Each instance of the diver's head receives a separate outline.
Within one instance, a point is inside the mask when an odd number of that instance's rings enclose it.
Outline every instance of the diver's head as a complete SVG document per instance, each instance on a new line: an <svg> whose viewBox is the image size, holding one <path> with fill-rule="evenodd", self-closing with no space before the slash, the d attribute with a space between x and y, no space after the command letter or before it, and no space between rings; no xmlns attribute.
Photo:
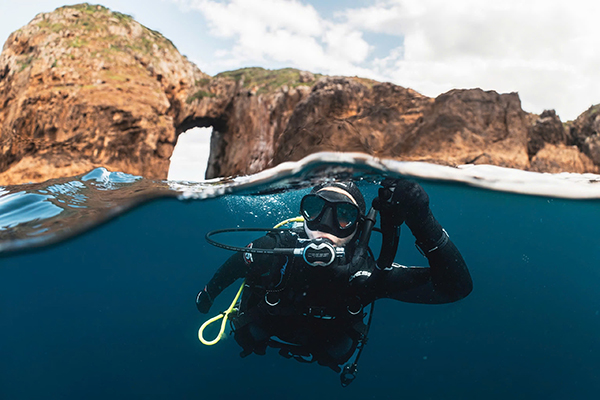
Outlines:
<svg viewBox="0 0 600 400"><path fill-rule="evenodd" d="M305 231L310 239L323 238L330 240L334 244L340 246L345 245L353 239L357 231L360 220L366 210L366 204L363 196L357 186L352 182L332 182L316 186L311 192L302 199L300 209L305 221Z"/></svg>

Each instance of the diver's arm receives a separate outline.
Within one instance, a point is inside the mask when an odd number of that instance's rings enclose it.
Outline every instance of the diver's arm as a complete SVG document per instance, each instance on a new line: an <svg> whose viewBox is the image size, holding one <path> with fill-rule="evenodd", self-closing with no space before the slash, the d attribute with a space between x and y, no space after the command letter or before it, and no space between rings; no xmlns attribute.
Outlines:
<svg viewBox="0 0 600 400"><path fill-rule="evenodd" d="M472 281L465 262L459 251L440 224L433 215L429 206L429 198L421 186L414 182L403 180L394 181L393 195L388 203L388 209L382 212L382 218L394 218L394 224L400 224L404 221L416 239L416 244L428 260L430 268L408 267L393 264L379 273L377 297L388 297L403 301L417 303L444 303L456 301L467 296L472 291Z"/></svg>
<svg viewBox="0 0 600 400"><path fill-rule="evenodd" d="M448 234L442 227L432 214L431 210L427 206L427 214L416 221L407 216L406 224L408 225L416 239L416 244L429 262L431 279L432 285L436 293L446 297L451 301L455 301L465 297L472 291L472 282L471 277L465 262L459 250L451 240Z"/></svg>
<svg viewBox="0 0 600 400"><path fill-rule="evenodd" d="M391 269L384 271L380 281L382 297L388 297L407 302L435 304L454 302L467 296L472 291L472 281L465 262L458 249L435 219L431 216L435 222L434 226L439 235L438 240L428 240L426 246L417 236L417 244L429 261L429 267L407 267L395 265Z"/></svg>
<svg viewBox="0 0 600 400"><path fill-rule="evenodd" d="M218 295L237 280L246 276L249 269L254 267L264 265L262 262L252 263L255 259L265 257L260 255L254 254L237 252L230 257L216 272L205 287L198 294L196 298L196 303L198 310L202 313L207 313ZM255 240L251 245L258 248L273 248L275 244L275 239L269 235Z"/></svg>

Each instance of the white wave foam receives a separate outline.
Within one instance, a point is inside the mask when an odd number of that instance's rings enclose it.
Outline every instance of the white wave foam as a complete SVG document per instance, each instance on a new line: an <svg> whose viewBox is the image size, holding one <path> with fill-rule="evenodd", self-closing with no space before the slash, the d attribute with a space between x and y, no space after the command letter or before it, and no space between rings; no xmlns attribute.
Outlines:
<svg viewBox="0 0 600 400"><path fill-rule="evenodd" d="M418 162L401 162L393 160L383 160L382 162L391 170L404 175L421 178L465 183L472 186L499 191L541 196L575 199L591 199L600 198L600 175L594 174L558 173L560 174L541 173L489 165L461 165L455 168L451 167Z"/></svg>
<svg viewBox="0 0 600 400"><path fill-rule="evenodd" d="M333 176L336 172L351 169L357 173L372 173L385 176L398 175L423 179L462 183L472 186L491 190L541 196L575 199L600 199L600 175L590 174L561 173L557 174L541 173L488 165L464 165L452 167L420 162L402 161L378 158L362 153L319 152L308 156L297 162L285 162L273 168L262 171L256 174L226 179L217 179L190 185L183 185L170 183L172 188L181 192L181 198L205 198L225 194L259 185L268 185L284 178L313 176L316 170L322 171L324 166L328 166L327 171ZM323 176L321 171L319 176Z"/></svg>

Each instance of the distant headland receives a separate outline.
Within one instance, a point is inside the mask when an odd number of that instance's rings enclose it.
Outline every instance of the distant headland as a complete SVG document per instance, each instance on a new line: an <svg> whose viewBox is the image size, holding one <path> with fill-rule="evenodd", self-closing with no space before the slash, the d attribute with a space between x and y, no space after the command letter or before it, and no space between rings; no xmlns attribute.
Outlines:
<svg viewBox="0 0 600 400"><path fill-rule="evenodd" d="M582 113L576 120L563 123L552 109L537 115L523 111L518 93L501 94L478 89L452 90L435 98L426 97L409 88L356 77L331 77L293 69L269 70L261 68L247 68L209 76L179 53L173 43L159 33L143 26L130 17L99 5L79 4L39 14L27 25L10 35L0 55L0 185L27 183L80 174L101 167L156 179L166 179L171 155L179 134L193 127L213 127L213 132L207 177L249 174L320 151L342 151L361 152L382 158L425 161L442 165L489 164L541 172L600 172L600 104Z"/></svg>

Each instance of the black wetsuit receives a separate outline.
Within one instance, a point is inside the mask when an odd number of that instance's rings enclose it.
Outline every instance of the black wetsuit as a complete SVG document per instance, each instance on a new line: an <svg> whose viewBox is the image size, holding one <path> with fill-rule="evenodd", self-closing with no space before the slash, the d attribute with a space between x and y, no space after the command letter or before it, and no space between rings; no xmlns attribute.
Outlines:
<svg viewBox="0 0 600 400"><path fill-rule="evenodd" d="M243 348L242 357L251 353L264 354L267 346L282 348L280 355L297 357L306 356L337 371L352 356L365 330L363 308L377 299L388 298L414 303L438 304L456 301L468 295L472 288L471 278L461 254L429 212L431 222L425 233L417 231L422 245L429 238L429 247L425 244L429 267L408 267L394 264L380 270L370 254L359 260L353 259L357 243L347 244L345 257L326 267L309 266L301 257L240 253L236 253L221 266L204 289L213 299L238 278L247 278L240 306L240 314L234 319L235 339ZM307 236L302 230L269 234L248 245L258 248L296 247L298 238Z"/></svg>

